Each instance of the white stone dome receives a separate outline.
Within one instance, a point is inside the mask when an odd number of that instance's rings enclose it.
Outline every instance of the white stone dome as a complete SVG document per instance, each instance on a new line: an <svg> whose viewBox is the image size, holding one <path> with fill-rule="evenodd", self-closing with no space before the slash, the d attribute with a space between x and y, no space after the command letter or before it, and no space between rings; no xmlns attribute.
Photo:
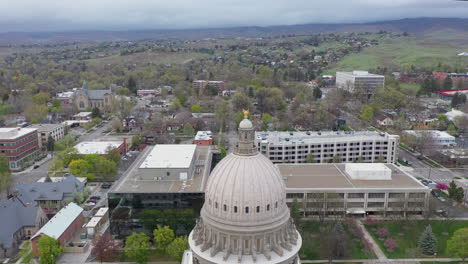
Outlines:
<svg viewBox="0 0 468 264"><path fill-rule="evenodd" d="M253 128L253 124L252 123L249 119L246 118L244 119L240 122L239 127L241 129L251 129Z"/></svg>
<svg viewBox="0 0 468 264"><path fill-rule="evenodd" d="M234 154L230 154L219 162L209 177L205 193L205 200L204 209L206 213L220 221L236 222L246 224L250 223L255 224L260 224L260 221L270 220L271 221L278 217L284 217L285 213L289 213L285 201L286 195L284 182L277 167L267 158L263 155L258 153L252 156L245 156Z"/></svg>

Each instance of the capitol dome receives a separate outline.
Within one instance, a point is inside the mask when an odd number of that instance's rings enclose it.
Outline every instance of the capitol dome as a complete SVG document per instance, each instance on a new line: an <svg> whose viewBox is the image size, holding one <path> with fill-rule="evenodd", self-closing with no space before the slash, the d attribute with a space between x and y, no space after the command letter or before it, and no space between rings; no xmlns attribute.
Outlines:
<svg viewBox="0 0 468 264"><path fill-rule="evenodd" d="M201 217L189 237L189 242L193 258L193 263L199 264L230 263L263 263L288 264L299 263L298 253L302 242L293 222L290 218L290 213L286 203L286 197L285 184L277 167L267 158L258 152L254 141L255 133L251 121L246 118L239 125L238 143L235 151L227 156L219 162L210 175L205 190L205 202L201 211Z"/></svg>

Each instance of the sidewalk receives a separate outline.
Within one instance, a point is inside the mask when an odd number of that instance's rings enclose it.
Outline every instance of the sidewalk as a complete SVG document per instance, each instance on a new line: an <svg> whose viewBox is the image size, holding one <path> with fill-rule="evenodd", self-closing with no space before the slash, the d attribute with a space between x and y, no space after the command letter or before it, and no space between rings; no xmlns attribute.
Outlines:
<svg viewBox="0 0 468 264"><path fill-rule="evenodd" d="M374 252L379 260L387 260L387 258L386 256L380 248L373 238L368 232L367 230L359 219L356 219L354 220L359 227L362 231L364 235L365 238L372 244L372 248Z"/></svg>

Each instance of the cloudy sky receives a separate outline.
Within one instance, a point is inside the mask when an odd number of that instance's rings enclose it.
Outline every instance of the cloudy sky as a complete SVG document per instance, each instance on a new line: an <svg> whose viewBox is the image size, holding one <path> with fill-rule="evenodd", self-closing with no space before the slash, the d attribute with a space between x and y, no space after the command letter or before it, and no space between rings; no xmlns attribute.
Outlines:
<svg viewBox="0 0 468 264"><path fill-rule="evenodd" d="M372 22L393 19L421 17L461 17L468 18L468 2L449 0L0 0L0 32L23 31L56 31L79 30L111 30L208 28L242 26L256 26L285 25L313 23Z"/></svg>

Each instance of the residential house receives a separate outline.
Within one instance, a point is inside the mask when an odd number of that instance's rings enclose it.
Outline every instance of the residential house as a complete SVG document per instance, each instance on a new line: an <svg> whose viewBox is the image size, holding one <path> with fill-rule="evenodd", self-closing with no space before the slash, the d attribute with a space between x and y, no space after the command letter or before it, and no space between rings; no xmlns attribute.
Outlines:
<svg viewBox="0 0 468 264"><path fill-rule="evenodd" d="M384 115L378 115L376 118L377 124L380 126L384 127L393 126L394 124L393 119L391 117Z"/></svg>
<svg viewBox="0 0 468 264"><path fill-rule="evenodd" d="M72 175L65 177L62 181L56 182L34 182L21 184L17 184L15 193L23 198L24 201L31 203L35 202L38 203L45 213L49 218L56 214L58 211L70 201L73 201L77 193L83 191L85 184L76 177Z"/></svg>

